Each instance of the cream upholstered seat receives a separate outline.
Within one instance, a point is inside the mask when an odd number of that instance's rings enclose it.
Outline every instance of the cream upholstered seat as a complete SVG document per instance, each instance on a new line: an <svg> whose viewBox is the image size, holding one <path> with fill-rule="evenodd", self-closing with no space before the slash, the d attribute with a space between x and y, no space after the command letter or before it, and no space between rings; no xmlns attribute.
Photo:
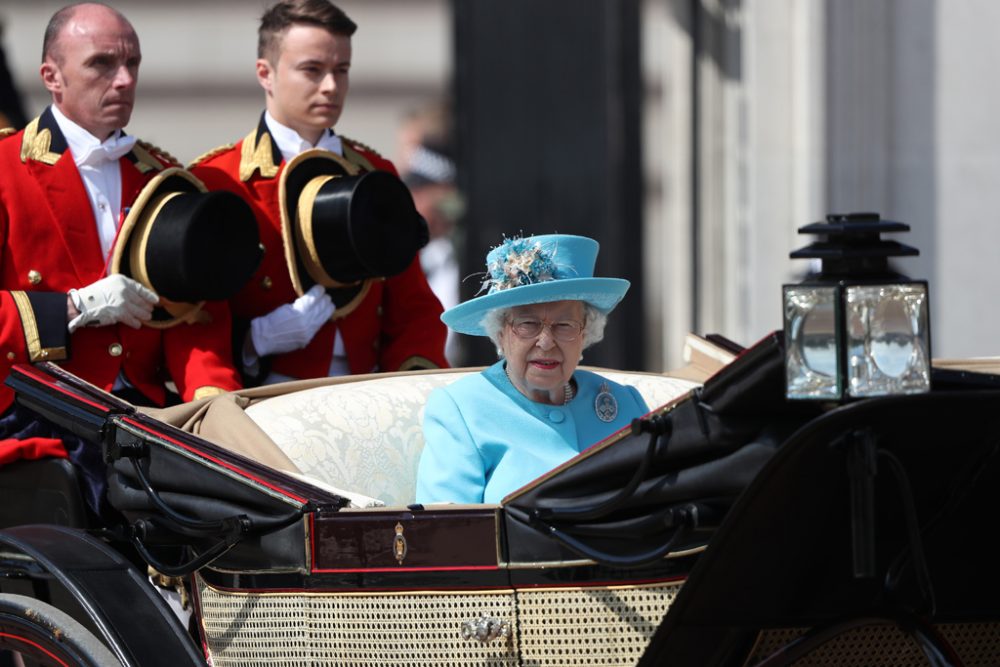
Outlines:
<svg viewBox="0 0 1000 667"><path fill-rule="evenodd" d="M246 408L246 413L278 446L304 474L325 484L357 493L354 504L407 505L415 499L417 464L424 445L422 429L423 411L427 396L435 388L449 384L470 371L401 374L316 387L267 399ZM616 372L596 369L614 382L635 385L651 408L660 406L696 386L695 382L654 374ZM382 502L365 501L365 496Z"/></svg>

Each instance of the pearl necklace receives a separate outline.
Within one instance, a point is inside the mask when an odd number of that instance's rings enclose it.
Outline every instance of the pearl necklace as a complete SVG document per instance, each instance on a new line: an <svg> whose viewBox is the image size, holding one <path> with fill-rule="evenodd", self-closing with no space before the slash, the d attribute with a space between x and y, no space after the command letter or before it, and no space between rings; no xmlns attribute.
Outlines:
<svg viewBox="0 0 1000 667"><path fill-rule="evenodd" d="M576 393L575 389L571 381L564 384L564 401L563 405L565 405L572 401ZM510 376L508 368L504 365L504 372L511 384L515 386Z"/></svg>
<svg viewBox="0 0 1000 667"><path fill-rule="evenodd" d="M571 381L564 384L564 405L565 405L572 401L575 395L575 390L573 386Z"/></svg>

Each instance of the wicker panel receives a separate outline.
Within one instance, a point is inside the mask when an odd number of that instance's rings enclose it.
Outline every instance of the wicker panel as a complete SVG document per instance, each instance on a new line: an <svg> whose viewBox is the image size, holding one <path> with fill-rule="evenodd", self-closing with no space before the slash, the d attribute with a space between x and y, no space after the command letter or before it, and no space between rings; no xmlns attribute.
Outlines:
<svg viewBox="0 0 1000 667"><path fill-rule="evenodd" d="M874 625L848 632L827 642L794 664L799 667L924 667L928 664L916 643L893 625ZM942 637L952 645L966 667L986 667L1000 664L1000 623L949 623L936 626ZM788 628L762 631L747 665L756 664L804 633L805 629Z"/></svg>
<svg viewBox="0 0 1000 667"><path fill-rule="evenodd" d="M519 627L522 664L544 666L584 665L633 665L638 661L680 588L680 582L654 585L590 588L537 589L518 592Z"/></svg>
<svg viewBox="0 0 1000 667"><path fill-rule="evenodd" d="M629 665L636 664L680 587L680 583L596 588L533 589L516 593L519 614L514 616L514 591L489 592L348 594L254 594L222 592L211 588L199 580L203 624L214 667L357 665L471 665L495 667L523 664L535 667L577 665ZM510 624L511 637L485 644L461 638L461 624L485 614Z"/></svg>
<svg viewBox="0 0 1000 667"><path fill-rule="evenodd" d="M214 667L433 665L470 665L500 667L518 664L513 591L437 594L431 593L337 594L252 594L223 592L208 587L199 579L203 625ZM511 637L484 644L462 638L461 623L477 618L483 613L506 622L511 626Z"/></svg>

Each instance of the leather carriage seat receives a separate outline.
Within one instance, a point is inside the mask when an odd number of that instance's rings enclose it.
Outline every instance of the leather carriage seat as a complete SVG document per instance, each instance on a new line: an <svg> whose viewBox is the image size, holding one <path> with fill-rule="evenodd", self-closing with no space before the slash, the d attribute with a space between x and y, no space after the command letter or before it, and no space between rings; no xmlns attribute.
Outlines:
<svg viewBox="0 0 1000 667"><path fill-rule="evenodd" d="M435 388L449 384L470 370L388 375L315 387L263 400L247 407L244 411L277 445L305 476L328 486L349 491L354 506L404 506L414 502L418 461L424 445L422 429L423 410L428 395ZM596 369L603 375L622 384L635 385L651 408L659 406L697 386L697 382L659 374L618 372Z"/></svg>

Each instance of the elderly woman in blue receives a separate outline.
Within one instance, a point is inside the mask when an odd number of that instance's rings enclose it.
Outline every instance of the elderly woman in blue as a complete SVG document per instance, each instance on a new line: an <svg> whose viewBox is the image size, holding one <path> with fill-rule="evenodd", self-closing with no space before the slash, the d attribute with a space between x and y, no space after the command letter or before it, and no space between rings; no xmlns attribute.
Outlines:
<svg viewBox="0 0 1000 667"><path fill-rule="evenodd" d="M508 494L578 454L582 450L625 427L649 410L637 390L611 382L592 372L577 369L583 349L601 340L608 314L625 295L630 283L621 279L592 277L599 244L590 238L566 235L546 235L506 240L487 255L486 293L446 311L441 318L452 329L465 334L489 336L496 346L501 360L481 373L463 378L430 394L424 418L425 445L417 471L417 503L497 503Z"/></svg>

